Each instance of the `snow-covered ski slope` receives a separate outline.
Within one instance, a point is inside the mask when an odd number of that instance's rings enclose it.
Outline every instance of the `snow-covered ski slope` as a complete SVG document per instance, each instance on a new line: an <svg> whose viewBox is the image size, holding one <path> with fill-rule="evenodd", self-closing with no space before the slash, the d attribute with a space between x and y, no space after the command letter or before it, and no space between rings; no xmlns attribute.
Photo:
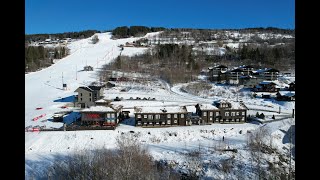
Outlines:
<svg viewBox="0 0 320 180"><path fill-rule="evenodd" d="M35 72L30 73L25 75L25 126L45 125L48 127L59 127L63 125L60 123L40 122L51 117L54 112L63 110L60 107L67 103L63 102L54 102L54 100L73 95L75 89L82 85L87 85L91 82L98 80L96 74L98 69L103 65L110 62L120 54L121 50L118 45L137 40L138 38L130 38L114 40L111 39L111 33L98 33L99 42L95 44L91 44L91 38L84 39L73 42L67 46L70 48L70 55L60 60L48 68ZM127 55L133 55L144 51L148 48L125 48L123 53ZM94 67L94 71L80 71L87 65ZM41 115L45 115L36 121L32 119ZM63 83L67 84L67 90L63 90ZM145 36L151 36L158 33L150 33ZM36 108L43 108L37 111Z"/></svg>

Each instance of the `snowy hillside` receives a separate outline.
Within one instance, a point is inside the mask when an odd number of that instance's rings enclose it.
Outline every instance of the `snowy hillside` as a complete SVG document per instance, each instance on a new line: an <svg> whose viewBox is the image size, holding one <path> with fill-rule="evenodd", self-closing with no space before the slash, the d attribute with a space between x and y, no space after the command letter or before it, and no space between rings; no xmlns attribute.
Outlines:
<svg viewBox="0 0 320 180"><path fill-rule="evenodd" d="M55 102L53 101L55 100L74 95L74 90L82 85L88 85L92 82L97 80L96 73L98 69L102 67L102 65L108 63L120 54L121 50L118 45L137 40L139 38L131 38L115 40L110 40L111 34L109 33L102 33L97 35L100 41L96 44L90 44L90 38L72 42L68 46L70 49L70 55L60 60L55 64L45 69L35 72L30 73L25 75L25 81L26 85L25 90L25 126L45 125L48 127L59 127L63 124L47 122L40 122L43 120L50 118L53 114L53 113L63 109L59 108L67 103ZM122 54L131 55L140 53L146 50L146 48L125 48ZM94 71L81 71L86 64L94 67ZM32 121L32 119L42 115L46 115L36 121ZM63 90L62 84L67 83L67 90ZM150 36L157 33L149 33L148 36ZM36 108L43 108L37 111Z"/></svg>
<svg viewBox="0 0 320 180"><path fill-rule="evenodd" d="M248 134L258 132L260 128L265 127L269 129L268 139L271 147L276 149L274 153L266 154L268 162L277 163L282 155L287 162L290 144L287 140L288 131L294 124L295 119L291 117L291 113L295 106L295 102L279 102L252 97L249 91L240 91L235 87L212 84L210 90L197 92L199 94L193 94L185 90L186 85L195 83L177 84L172 87L161 79L153 78L147 75L135 73L130 75L135 81L115 82L116 86L105 90L104 95L106 99L122 98L121 101L111 102L115 105L122 105L125 110L130 110L130 118L113 130L55 131L25 132L25 179L38 179L46 177L45 172L56 157L64 158L68 155L85 150L92 150L102 148L115 149L115 138L124 133L130 133L136 136L139 142L146 146L154 159L165 161L178 171L183 172L188 169L188 162L185 158L185 154L200 148L202 168L200 170L205 179L249 179L255 178L247 144ZM95 44L90 43L90 38L71 42L69 46L71 54L45 69L25 75L25 126L32 126L61 127L63 123L55 123L47 121L55 112L73 110L72 106L64 107L69 104L62 100L74 94L74 90L80 86L85 85L98 80L97 71L105 64L109 63L120 54L130 56L148 51L148 48L134 47L125 47L122 52L118 45L134 41L140 38L132 38L112 40L110 33L98 33L99 42ZM272 120L270 116L275 115L281 120L264 124L255 122L240 124L224 124L198 125L183 127L155 128L134 127L133 106L146 106L150 107L161 106L175 106L180 105L193 106L198 103L211 103L216 100L223 99L235 101L237 96L249 108L248 115L264 112L267 120ZM231 158L235 159L234 172L227 174L217 170L221 167L220 162ZM86 64L92 66L95 71L81 71ZM283 77L280 83L288 83L295 79ZM159 35L159 33L148 33L144 38L151 38ZM231 149L237 149L237 153L222 150ZM67 90L63 90L62 84L67 83ZM242 176L234 173L242 171ZM36 122L32 119L41 116ZM282 161L285 167L289 165ZM267 167L267 161L262 164ZM281 113L277 114L280 106ZM293 167L296 162L292 161Z"/></svg>

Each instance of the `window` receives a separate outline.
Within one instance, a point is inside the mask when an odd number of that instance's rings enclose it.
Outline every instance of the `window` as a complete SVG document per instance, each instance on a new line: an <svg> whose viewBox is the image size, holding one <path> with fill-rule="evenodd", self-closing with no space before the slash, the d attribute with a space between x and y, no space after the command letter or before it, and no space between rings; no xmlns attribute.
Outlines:
<svg viewBox="0 0 320 180"><path fill-rule="evenodd" d="M210 117L210 121L212 121L212 117Z"/></svg>
<svg viewBox="0 0 320 180"><path fill-rule="evenodd" d="M115 114L113 113L111 113L111 118L115 118Z"/></svg>
<svg viewBox="0 0 320 180"><path fill-rule="evenodd" d="M225 112L225 116L229 116L229 112Z"/></svg>
<svg viewBox="0 0 320 180"><path fill-rule="evenodd" d="M216 116L219 116L219 112L216 112Z"/></svg>
<svg viewBox="0 0 320 180"><path fill-rule="evenodd" d="M110 114L108 112L107 114L107 118L110 118Z"/></svg>
<svg viewBox="0 0 320 180"><path fill-rule="evenodd" d="M90 92L89 94L90 98L92 94Z"/></svg>
<svg viewBox="0 0 320 180"><path fill-rule="evenodd" d="M212 116L213 116L213 112L210 112L209 115Z"/></svg>
<svg viewBox="0 0 320 180"><path fill-rule="evenodd" d="M175 125L177 122L177 120L174 120Z"/></svg>
<svg viewBox="0 0 320 180"><path fill-rule="evenodd" d="M144 115L144 118L147 119L147 115Z"/></svg>
<svg viewBox="0 0 320 180"><path fill-rule="evenodd" d="M245 119L243 116L241 120L244 121Z"/></svg>
<svg viewBox="0 0 320 180"><path fill-rule="evenodd" d="M167 120L167 124L171 124L171 120Z"/></svg>
<svg viewBox="0 0 320 180"><path fill-rule="evenodd" d="M171 118L171 114L167 114L167 118Z"/></svg>
<svg viewBox="0 0 320 180"><path fill-rule="evenodd" d="M184 118L184 114L181 114L181 118Z"/></svg>
<svg viewBox="0 0 320 180"><path fill-rule="evenodd" d="M207 112L203 112L203 116L207 116Z"/></svg>
<svg viewBox="0 0 320 180"><path fill-rule="evenodd" d="M235 116L235 112L231 112L231 116Z"/></svg>
<svg viewBox="0 0 320 180"><path fill-rule="evenodd" d="M148 119L152 120L153 119L153 115L148 115Z"/></svg>
<svg viewBox="0 0 320 180"><path fill-rule="evenodd" d="M239 112L236 112L236 115L239 116Z"/></svg>
<svg viewBox="0 0 320 180"><path fill-rule="evenodd" d="M174 114L174 118L177 118L177 114Z"/></svg>
<svg viewBox="0 0 320 180"><path fill-rule="evenodd" d="M80 96L82 96L82 93L80 93Z"/></svg>
<svg viewBox="0 0 320 180"><path fill-rule="evenodd" d="M155 119L160 119L160 115L158 114L156 114L155 117Z"/></svg>
<svg viewBox="0 0 320 180"><path fill-rule="evenodd" d="M245 116L245 112L242 112L242 115Z"/></svg>
<svg viewBox="0 0 320 180"><path fill-rule="evenodd" d="M219 121L219 118L216 118L215 121Z"/></svg>
<svg viewBox="0 0 320 180"><path fill-rule="evenodd" d="M82 101L82 98L80 98L80 101Z"/></svg>
<svg viewBox="0 0 320 180"><path fill-rule="evenodd" d="M137 114L137 118L141 118L141 117L140 113L138 116Z"/></svg>
<svg viewBox="0 0 320 180"><path fill-rule="evenodd" d="M89 101L91 101L91 98L89 98Z"/></svg>

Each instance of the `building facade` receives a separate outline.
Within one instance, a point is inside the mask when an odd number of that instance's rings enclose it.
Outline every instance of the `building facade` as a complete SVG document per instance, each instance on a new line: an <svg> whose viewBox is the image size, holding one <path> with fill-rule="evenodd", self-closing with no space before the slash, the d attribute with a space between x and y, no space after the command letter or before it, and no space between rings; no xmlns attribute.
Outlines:
<svg viewBox="0 0 320 180"><path fill-rule="evenodd" d="M119 110L116 110L110 107L100 106L92 106L89 108L87 108L80 111L81 115L81 125L86 126L110 126L115 127L118 125L119 121Z"/></svg>
<svg viewBox="0 0 320 180"><path fill-rule="evenodd" d="M134 107L135 119L136 126L146 126L150 127L159 126L181 126L190 125L188 124L190 123L186 122L187 118L187 110L185 106L178 106L176 107Z"/></svg>
<svg viewBox="0 0 320 180"><path fill-rule="evenodd" d="M74 91L78 93L78 94L76 97L75 107L76 106L82 108L88 108L91 106L95 105L95 101L99 100L99 99L103 98L103 86L81 86Z"/></svg>

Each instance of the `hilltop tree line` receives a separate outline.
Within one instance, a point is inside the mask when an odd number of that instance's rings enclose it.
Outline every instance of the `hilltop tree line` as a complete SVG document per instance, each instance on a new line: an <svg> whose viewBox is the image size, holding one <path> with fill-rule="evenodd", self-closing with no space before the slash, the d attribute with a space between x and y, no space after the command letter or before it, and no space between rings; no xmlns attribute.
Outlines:
<svg viewBox="0 0 320 180"><path fill-rule="evenodd" d="M27 46L29 47L25 47L25 72L30 72L35 71L41 68L51 66L49 65L53 64L53 59L60 59L68 55L69 53L69 49L63 46L59 47L51 48L45 48L42 46Z"/></svg>
<svg viewBox="0 0 320 180"><path fill-rule="evenodd" d="M289 69L295 66L295 48L294 43L286 45L281 45L272 47L265 45L260 46L252 45L243 45L237 50L227 47L226 48L227 50L225 54L221 55L193 54L192 45L162 44L156 45L152 50L140 55L137 55L132 57L122 56L118 56L113 63L105 66L104 70L118 70L126 72L133 72L146 73L161 78L171 84L187 82L196 79L196 76L200 74L202 70L214 65L214 63L227 65L229 67L239 66L245 64L254 66L257 68L269 67L279 69L280 71Z"/></svg>
<svg viewBox="0 0 320 180"><path fill-rule="evenodd" d="M163 33L161 33L159 37L162 38L176 38L177 40L186 39L191 39L195 41L195 42L204 41L221 40L225 40L230 39L235 41L239 41L239 37L228 37L225 33L225 31L230 31L239 33L243 34L244 33L248 33L255 34L253 37L248 40L248 42L253 42L262 43L266 42L271 44L280 43L285 43L291 40L289 39L291 38L280 38L262 39L256 35L259 33L264 33L279 34L295 36L295 31L293 30L287 29L283 29L268 27L270 28L256 28L234 29L201 29L181 28L177 28L165 29Z"/></svg>
<svg viewBox="0 0 320 180"><path fill-rule="evenodd" d="M68 32L52 34L35 34L25 35L25 40L26 42L39 41L43 41L51 36L52 39L62 39L66 38L79 39L87 38L92 36L96 33L98 33L101 31L93 30L84 30L86 31L74 32Z"/></svg>
<svg viewBox="0 0 320 180"><path fill-rule="evenodd" d="M287 69L295 66L295 46L294 42L289 44L275 46L273 47L265 45L258 46L249 44L247 45L240 46L238 50L235 50L227 46L226 47L226 53L222 55L206 55L200 54L198 55L199 59L204 59L208 64L219 63L229 65L236 66L244 64L248 64L265 67L270 67L275 68L281 70L287 70Z"/></svg>
<svg viewBox="0 0 320 180"><path fill-rule="evenodd" d="M151 27L151 28L144 26L129 26L131 27L125 26L121 26L123 27L118 27L113 30L112 33L113 37L116 38L127 38L132 36L136 37L140 37L145 35L146 34L150 32L153 32L162 31L166 29L162 27Z"/></svg>
<svg viewBox="0 0 320 180"><path fill-rule="evenodd" d="M107 65L105 65L104 69L105 71L114 70L119 70L127 72L133 72L146 73L163 79L170 83L186 82L190 80L195 79L195 75L197 75L199 71L199 65L194 58L191 52L192 52L191 46L183 45L182 46L175 44L165 44L163 45L157 45L153 50L148 52L144 54L138 55L132 57L122 56L118 56L115 61ZM106 73L101 73L101 76L105 76ZM101 78L107 78L103 77Z"/></svg>

